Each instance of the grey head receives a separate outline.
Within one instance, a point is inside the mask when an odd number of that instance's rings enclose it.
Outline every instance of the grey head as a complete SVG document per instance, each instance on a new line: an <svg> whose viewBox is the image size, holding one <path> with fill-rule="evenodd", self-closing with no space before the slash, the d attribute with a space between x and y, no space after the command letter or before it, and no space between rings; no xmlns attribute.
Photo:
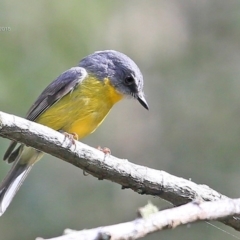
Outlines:
<svg viewBox="0 0 240 240"><path fill-rule="evenodd" d="M99 51L87 56L80 61L79 66L85 68L89 75L96 76L99 80L103 80L108 77L113 87L120 93L126 96L131 96L138 100L144 108L149 109L147 102L144 96L143 87L143 78L142 74L140 70L134 61L124 54L113 50L107 50L103 51Z"/></svg>

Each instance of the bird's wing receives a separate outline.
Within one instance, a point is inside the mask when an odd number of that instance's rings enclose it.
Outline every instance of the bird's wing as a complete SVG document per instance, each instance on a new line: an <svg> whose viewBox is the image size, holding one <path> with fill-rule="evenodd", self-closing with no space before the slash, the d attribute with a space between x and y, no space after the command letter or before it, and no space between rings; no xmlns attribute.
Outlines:
<svg viewBox="0 0 240 240"><path fill-rule="evenodd" d="M38 116L40 115L55 103L60 100L60 99L66 95L71 92L80 84L87 74L85 70L86 69L84 69L80 67L73 67L63 73L49 85L48 86L41 94L29 110L26 116L27 119L31 121L35 121Z"/></svg>
<svg viewBox="0 0 240 240"><path fill-rule="evenodd" d="M35 121L38 116L40 115L55 103L61 99L63 97L74 90L83 80L86 77L87 73L84 68L78 67L73 67L63 73L49 85L46 88L41 94L31 107L28 112L25 118L31 121ZM6 160L10 157L17 144L17 142L13 141L11 141L10 145L6 151L5 155L4 155L3 159Z"/></svg>

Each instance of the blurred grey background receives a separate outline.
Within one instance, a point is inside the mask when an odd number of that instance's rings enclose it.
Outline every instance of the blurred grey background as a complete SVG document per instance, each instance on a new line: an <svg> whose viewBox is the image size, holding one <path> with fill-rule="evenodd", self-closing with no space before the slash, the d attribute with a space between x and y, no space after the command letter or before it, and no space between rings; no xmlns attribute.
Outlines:
<svg viewBox="0 0 240 240"><path fill-rule="evenodd" d="M189 179L197 183L205 184L230 197L239 197L240 168L239 164L240 150L240 24L240 2L232 0L228 1L213 0L209 1L172 0L144 1L131 0L127 1L96 0L48 1L21 2L2 0L0 4L0 27L10 27L10 31L0 31L0 110L20 116L24 116L30 106L44 88L62 72L78 63L81 58L97 50L114 49L129 55L139 66L145 78L145 94L150 106L150 112L146 111L135 101L126 100L116 105L100 128L93 134L81 141L94 147L99 145L109 147L114 155L148 167L164 170L172 174ZM13 240L17 239L32 240L39 236L46 238L61 235L65 228L83 229L129 221L135 218L137 209L151 200L160 208L169 205L160 199L138 195L130 190L121 190L120 186L111 182L98 180L90 176L84 177L81 170L47 154L34 168L25 182L7 211L0 219L0 240ZM235 239L203 222L149 235L146 239L198 239ZM10 166L0 161L0 179L4 178ZM0 139L0 155L2 156L9 143L8 139ZM220 227L240 237L239 233L221 224L215 223Z"/></svg>

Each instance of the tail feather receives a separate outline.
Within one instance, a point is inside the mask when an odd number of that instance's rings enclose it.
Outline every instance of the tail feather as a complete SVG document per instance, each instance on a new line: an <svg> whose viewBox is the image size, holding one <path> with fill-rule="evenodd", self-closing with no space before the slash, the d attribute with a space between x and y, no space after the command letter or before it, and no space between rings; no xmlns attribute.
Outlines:
<svg viewBox="0 0 240 240"><path fill-rule="evenodd" d="M0 216L3 214L11 202L13 198L19 189L25 179L30 171L33 165L23 164L19 163L19 160L18 162L14 163L10 171L4 179L0 188Z"/></svg>
<svg viewBox="0 0 240 240"><path fill-rule="evenodd" d="M43 153L33 148L25 146L23 144L13 152L9 154L7 160L12 162L14 161L13 165L11 169L3 181L0 186L0 216L3 214L9 205L22 184L25 179L32 168L35 162L37 162L43 155Z"/></svg>

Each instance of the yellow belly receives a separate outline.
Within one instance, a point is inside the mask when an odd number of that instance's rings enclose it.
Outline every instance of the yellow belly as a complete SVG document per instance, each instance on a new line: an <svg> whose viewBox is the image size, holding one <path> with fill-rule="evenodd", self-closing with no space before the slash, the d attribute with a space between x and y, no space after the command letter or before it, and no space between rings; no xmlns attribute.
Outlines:
<svg viewBox="0 0 240 240"><path fill-rule="evenodd" d="M70 133L76 133L80 139L93 132L102 122L114 104L123 98L123 95L115 91L107 78L103 81L98 81L92 77L88 77L71 93L65 96L39 116L35 121L39 123L47 126L56 130L61 130Z"/></svg>

